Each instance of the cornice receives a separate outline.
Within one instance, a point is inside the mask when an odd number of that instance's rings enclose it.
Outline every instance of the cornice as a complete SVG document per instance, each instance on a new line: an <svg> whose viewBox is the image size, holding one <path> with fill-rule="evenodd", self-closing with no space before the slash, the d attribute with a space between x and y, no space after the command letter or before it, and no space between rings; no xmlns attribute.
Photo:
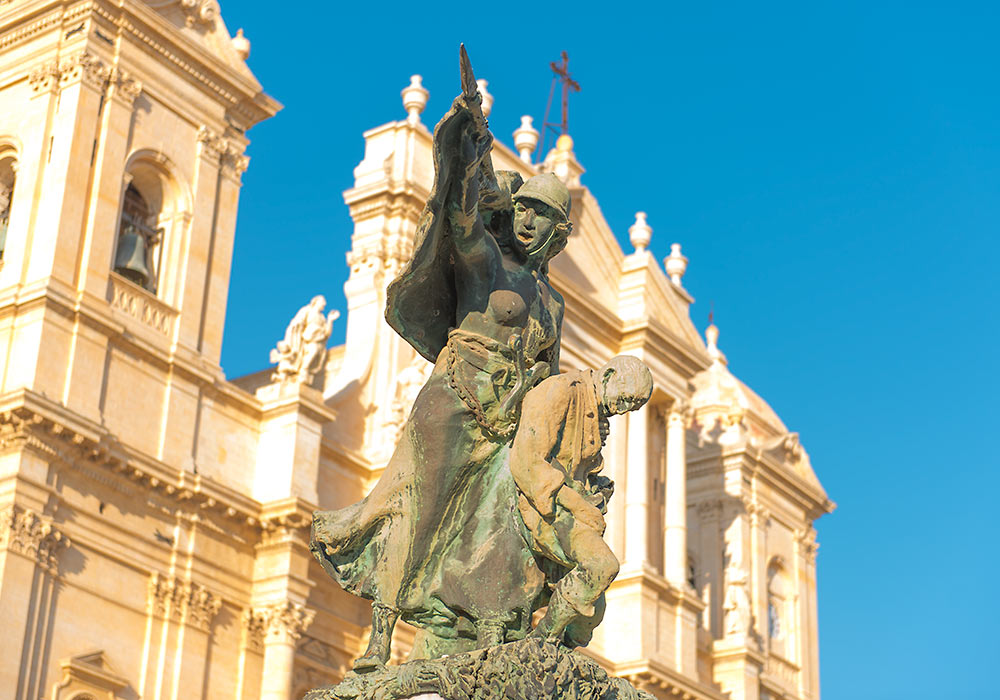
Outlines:
<svg viewBox="0 0 1000 700"><path fill-rule="evenodd" d="M717 689L693 680L670 667L653 659L644 659L640 661L612 664L613 674L626 680L636 687L652 686L661 691L669 697L679 700L727 700L728 696Z"/></svg>
<svg viewBox="0 0 1000 700"><path fill-rule="evenodd" d="M21 390L0 398L0 453L27 448L41 452L45 458L72 468L79 468L86 473L95 473L130 490L147 493L147 502L154 508L159 504L171 515L210 516L228 524L222 532L234 527L251 528L259 537L269 530L279 527L304 528L308 526L304 514L313 506L297 501L292 505L283 502L279 505L263 504L208 477L173 468L120 442L106 429L31 391Z"/></svg>
<svg viewBox="0 0 1000 700"><path fill-rule="evenodd" d="M641 569L629 570L623 569L616 578L609 589L611 591L633 587L637 585L654 591L669 605L680 605L689 609L696 613L702 611L706 606L705 602L691 590L687 588L683 590L676 587L657 571L646 565Z"/></svg>
<svg viewBox="0 0 1000 700"><path fill-rule="evenodd" d="M83 20L84 44L107 48L108 37L97 35L96 20L100 20L155 54L225 105L230 113L236 116L244 129L277 113L283 106L263 92L258 82L250 76L242 74L178 31L155 10L139 2L126 3L120 6L108 0L90 0L65 9L64 4L53 2L26 14L11 14L0 28L0 50L16 46L32 39L40 34L57 28L62 29Z"/></svg>

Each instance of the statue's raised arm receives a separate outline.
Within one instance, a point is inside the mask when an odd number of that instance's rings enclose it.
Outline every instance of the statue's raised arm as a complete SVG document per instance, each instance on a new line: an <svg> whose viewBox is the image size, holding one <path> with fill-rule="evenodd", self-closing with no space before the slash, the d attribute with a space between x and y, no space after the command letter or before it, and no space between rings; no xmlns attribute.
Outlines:
<svg viewBox="0 0 1000 700"><path fill-rule="evenodd" d="M505 201L510 207L510 193L500 190L490 157L493 139L482 111L482 99L464 45L460 49L461 93L434 129L433 148L435 178L431 193L417 226L413 257L389 288L386 312L387 322L422 355L432 363L446 343L449 329L458 326L457 303L453 265L456 244L468 252L482 245L495 248L495 243L487 233L480 210L480 201L488 207L499 208Z"/></svg>

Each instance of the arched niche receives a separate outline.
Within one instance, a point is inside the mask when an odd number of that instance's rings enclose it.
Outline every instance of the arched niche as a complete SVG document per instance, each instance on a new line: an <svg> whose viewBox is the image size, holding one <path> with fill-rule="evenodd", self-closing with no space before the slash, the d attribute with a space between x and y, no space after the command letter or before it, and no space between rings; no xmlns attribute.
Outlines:
<svg viewBox="0 0 1000 700"><path fill-rule="evenodd" d="M767 633L770 651L789 660L794 647L792 641L795 632L794 625L794 596L786 565L782 557L776 556L770 560L767 570Z"/></svg>
<svg viewBox="0 0 1000 700"><path fill-rule="evenodd" d="M111 267L120 276L156 295L163 296L169 273L176 265L171 255L174 240L182 235L189 216L191 199L188 186L179 179L177 168L161 153L150 150L139 150L128 159L123 180L116 241Z"/></svg>
<svg viewBox="0 0 1000 700"><path fill-rule="evenodd" d="M3 257L9 224L13 209L13 195L16 182L18 161L17 150L11 145L7 144L0 140L0 261Z"/></svg>

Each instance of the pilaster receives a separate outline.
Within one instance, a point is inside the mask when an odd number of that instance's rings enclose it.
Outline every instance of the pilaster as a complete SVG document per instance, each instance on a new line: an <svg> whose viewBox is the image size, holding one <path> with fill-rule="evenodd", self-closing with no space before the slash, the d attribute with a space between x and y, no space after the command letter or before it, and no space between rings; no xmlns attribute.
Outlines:
<svg viewBox="0 0 1000 700"><path fill-rule="evenodd" d="M687 480L686 459L686 430L690 415L690 408L686 402L676 401L668 410L666 416L666 487L664 534L664 576L674 586L679 589L686 589L689 585L687 581L687 503L686 484Z"/></svg>
<svg viewBox="0 0 1000 700"><path fill-rule="evenodd" d="M319 458L323 425L335 418L336 414L323 403L320 392L304 384L286 382L266 385L258 390L256 395L263 405L252 494L260 503L289 498L299 498L310 503L318 503L317 485Z"/></svg>
<svg viewBox="0 0 1000 700"><path fill-rule="evenodd" d="M649 566L649 480L648 429L650 408L648 404L628 414L626 423L627 429L627 442L625 502L625 558L622 569L630 572L643 570Z"/></svg>
<svg viewBox="0 0 1000 700"><path fill-rule="evenodd" d="M288 601L284 601L267 606L262 615L265 623L263 671L260 696L261 700L291 700L296 644L315 616L315 612L298 603Z"/></svg>
<svg viewBox="0 0 1000 700"><path fill-rule="evenodd" d="M42 660L51 632L51 619L54 614L59 585L59 557L70 544L69 540L55 524L52 517L12 503L0 515L0 617L4 622L4 633L0 638L0 658L7 660L0 664L0 686L17 698L38 697L42 692Z"/></svg>

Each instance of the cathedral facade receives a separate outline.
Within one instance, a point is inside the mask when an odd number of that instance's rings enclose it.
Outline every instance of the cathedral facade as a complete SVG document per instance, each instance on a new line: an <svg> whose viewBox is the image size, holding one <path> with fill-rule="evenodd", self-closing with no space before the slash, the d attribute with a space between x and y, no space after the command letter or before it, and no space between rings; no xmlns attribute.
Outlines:
<svg viewBox="0 0 1000 700"><path fill-rule="evenodd" d="M353 221L344 346L325 349L334 315L316 298L302 310L271 357L278 367L228 380L219 363L247 129L280 110L245 65L250 43L227 30L214 0L18 0L0 3L0 594L0 695L21 700L216 698L285 700L341 679L366 643L370 607L337 588L308 552L311 512L345 506L362 498L380 477L416 394L431 368L383 320L386 288L411 254L415 227L432 182L431 133L420 117L428 95L417 76L402 92L406 117L369 130L353 187L344 194ZM527 120L515 136L517 151L497 142L493 164L525 176L553 172L571 188L574 231L567 249L552 263L551 278L566 300L561 362L563 371L599 366L615 354L635 354L651 368L657 388L644 409L612 419L605 471L617 483L605 534L622 567L608 594L608 612L586 654L659 698L819 699L815 519L833 509L799 440L765 402L730 371L713 325L703 338L691 322L680 247L661 265L647 249L652 232L641 214L630 230L632 250L623 252L587 186L567 135L539 164L530 159L537 137ZM403 661L413 630L399 626L394 646Z"/></svg>

